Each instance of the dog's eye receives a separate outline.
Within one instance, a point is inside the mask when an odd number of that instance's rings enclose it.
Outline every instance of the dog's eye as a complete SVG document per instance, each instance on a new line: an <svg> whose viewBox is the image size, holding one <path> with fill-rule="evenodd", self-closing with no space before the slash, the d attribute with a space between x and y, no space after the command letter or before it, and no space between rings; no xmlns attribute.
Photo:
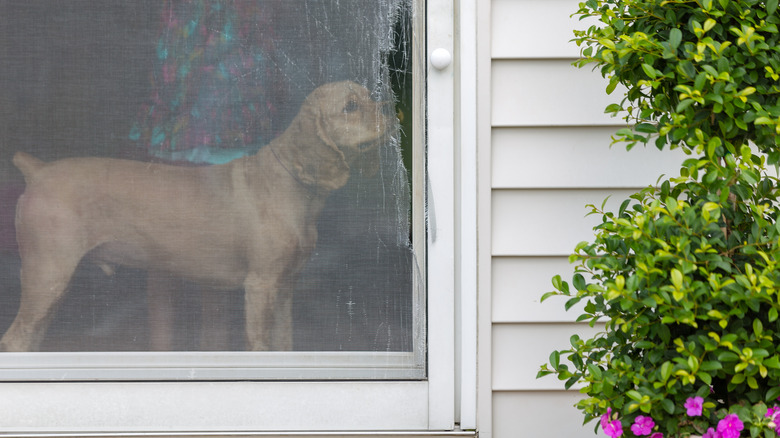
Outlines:
<svg viewBox="0 0 780 438"><path fill-rule="evenodd" d="M343 111L345 113L351 113L356 112L359 108L358 104L355 100L351 100L344 106Z"/></svg>

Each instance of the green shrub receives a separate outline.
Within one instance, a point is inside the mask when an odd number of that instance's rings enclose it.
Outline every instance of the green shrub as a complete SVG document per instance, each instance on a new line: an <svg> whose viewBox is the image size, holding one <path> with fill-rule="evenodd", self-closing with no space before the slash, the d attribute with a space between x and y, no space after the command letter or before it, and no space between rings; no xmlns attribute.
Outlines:
<svg viewBox="0 0 780 438"><path fill-rule="evenodd" d="M780 160L777 138L780 133L780 46L777 26L780 21L777 1L680 0L672 1L591 0L581 4L577 16L598 18L601 24L574 33L583 55L576 65L594 64L609 81L608 93L620 86L627 91L621 103L608 106L606 112L625 115L630 126L617 132L613 141L633 145L652 143L659 148L681 148L691 157L682 164L679 176L664 179L626 199L616 213L591 205L591 213L602 216L593 241L580 243L570 258L577 266L570 282L554 277L554 291L543 296L567 296L566 309L584 300L584 312L577 320L605 326L603 331L588 340L573 336L569 350L554 351L538 375L555 374L569 388L578 385L585 396L577 405L588 421L601 417L601 426L610 436L639 435L737 437L741 426L752 436L775 436L780 424L780 408L775 409L780 391L780 221L780 185L774 168Z"/></svg>

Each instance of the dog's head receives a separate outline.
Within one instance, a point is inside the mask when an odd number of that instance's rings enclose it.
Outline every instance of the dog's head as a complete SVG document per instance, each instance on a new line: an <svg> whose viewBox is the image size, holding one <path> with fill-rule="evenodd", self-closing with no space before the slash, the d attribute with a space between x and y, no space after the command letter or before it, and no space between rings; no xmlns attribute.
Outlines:
<svg viewBox="0 0 780 438"><path fill-rule="evenodd" d="M369 177L377 173L379 162L379 146L387 140L393 117L393 107L384 102L378 102L372 99L368 90L355 82L345 81L323 85L312 92L305 101L296 119L298 127L299 134L306 136L314 135L309 148L303 152L309 159L303 159L299 168L299 177L307 183L331 190L343 187L353 170Z"/></svg>

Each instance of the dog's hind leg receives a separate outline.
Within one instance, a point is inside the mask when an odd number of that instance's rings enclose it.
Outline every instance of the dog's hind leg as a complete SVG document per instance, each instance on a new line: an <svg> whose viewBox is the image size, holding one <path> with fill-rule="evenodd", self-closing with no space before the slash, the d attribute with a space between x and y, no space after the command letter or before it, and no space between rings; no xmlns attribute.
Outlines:
<svg viewBox="0 0 780 438"><path fill-rule="evenodd" d="M19 311L13 322L0 341L0 351L35 351L39 348L52 317L54 308L63 296L71 276L77 265L78 260L68 262L62 259L53 260L47 257L35 263L23 262L21 275L22 291Z"/></svg>
<svg viewBox="0 0 780 438"><path fill-rule="evenodd" d="M58 209L58 203L23 195L17 207L17 238L22 259L21 272L21 294L20 307L16 317L0 341L0 351L34 351L38 349L51 319L54 307L60 300L81 258L85 254L87 249L72 214L64 209Z"/></svg>

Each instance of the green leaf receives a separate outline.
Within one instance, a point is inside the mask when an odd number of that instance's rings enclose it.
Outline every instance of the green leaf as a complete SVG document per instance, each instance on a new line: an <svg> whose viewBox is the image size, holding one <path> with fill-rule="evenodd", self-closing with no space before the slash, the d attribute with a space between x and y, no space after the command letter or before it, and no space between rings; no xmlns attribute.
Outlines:
<svg viewBox="0 0 780 438"><path fill-rule="evenodd" d="M719 74L718 71L712 66L706 64L701 66L701 68L712 76L716 78L720 75Z"/></svg>
<svg viewBox="0 0 780 438"><path fill-rule="evenodd" d="M606 88L606 92L608 95L612 93L616 88L619 82L619 77L617 76L612 76Z"/></svg>
<svg viewBox="0 0 780 438"><path fill-rule="evenodd" d="M718 360L722 362L731 362L739 360L739 356L733 352L727 351L723 352L718 355Z"/></svg>
<svg viewBox="0 0 780 438"><path fill-rule="evenodd" d="M629 390L626 394L626 396L635 401L640 402L642 398L641 394L638 391L634 390Z"/></svg>
<svg viewBox="0 0 780 438"><path fill-rule="evenodd" d="M683 275L678 269L674 268L673 268L670 273L671 277L671 281L673 285L677 290L682 289L683 285Z"/></svg>
<svg viewBox="0 0 780 438"><path fill-rule="evenodd" d="M622 108L619 104L615 103L612 103L605 108L604 113L610 114L614 114L619 112L623 109Z"/></svg>
<svg viewBox="0 0 780 438"><path fill-rule="evenodd" d="M671 362L667 361L662 364L660 369L661 373L661 376L663 381L667 381L671 375L673 370L673 366Z"/></svg>
<svg viewBox="0 0 780 438"><path fill-rule="evenodd" d="M582 291L586 290L587 286L587 285L583 276L579 273L575 273L572 278L572 283L576 290L581 291Z"/></svg>
<svg viewBox="0 0 780 438"><path fill-rule="evenodd" d="M543 370L538 371L536 377L536 379L538 379L548 375L553 374L553 371L547 370L541 369Z"/></svg>
<svg viewBox="0 0 780 438"><path fill-rule="evenodd" d="M710 157L714 157L716 149L721 146L722 143L720 138L718 137L714 137L708 141L707 148L707 156Z"/></svg>
<svg viewBox="0 0 780 438"><path fill-rule="evenodd" d="M706 32L712 29L717 23L717 21L711 18L709 18L704 22L703 27L704 31Z"/></svg>
<svg viewBox="0 0 780 438"><path fill-rule="evenodd" d="M753 322L753 330L757 337L761 336L763 332L763 325L760 319L756 318Z"/></svg>
<svg viewBox="0 0 780 438"><path fill-rule="evenodd" d="M681 113L688 107L695 103L695 101L691 99L685 99L680 102L675 109L675 112L680 113Z"/></svg>
<svg viewBox="0 0 780 438"><path fill-rule="evenodd" d="M565 310L570 310L570 309L581 301L583 297L575 297L568 300L567 300L564 306Z"/></svg>
<svg viewBox="0 0 780 438"><path fill-rule="evenodd" d="M720 208L718 204L714 202L706 202L702 207L702 216L705 220L709 222L714 221L719 219L720 215Z"/></svg>
<svg viewBox="0 0 780 438"><path fill-rule="evenodd" d="M652 80L656 79L656 72L654 68L650 65L645 63L641 66L646 75Z"/></svg>
<svg viewBox="0 0 780 438"><path fill-rule="evenodd" d="M642 300L642 304L646 306L646 307L653 308L657 307L658 305L657 301L651 297L648 297Z"/></svg>
<svg viewBox="0 0 780 438"><path fill-rule="evenodd" d="M591 363L587 365L587 369L590 374L593 378L595 380L601 380L602 378L602 370L596 365Z"/></svg>
<svg viewBox="0 0 780 438"><path fill-rule="evenodd" d="M772 401L774 402L780 395L780 386L773 386L768 389L767 392L765 399L767 401Z"/></svg>
<svg viewBox="0 0 780 438"><path fill-rule="evenodd" d="M660 401L660 402L664 410L671 415L674 414L675 410L675 406L673 401L665 398Z"/></svg>
<svg viewBox="0 0 780 438"><path fill-rule="evenodd" d="M558 351L553 351L550 355L549 359L551 366L552 364L553 369L558 369L560 365L560 352Z"/></svg>
<svg viewBox="0 0 780 438"><path fill-rule="evenodd" d="M686 60L681 60L677 65L677 71L687 78L692 80L696 75L696 70L694 66L691 62Z"/></svg>
<svg viewBox="0 0 780 438"><path fill-rule="evenodd" d="M701 72L696 76L694 84L694 89L698 91L704 91L704 87L707 81L707 76L705 72Z"/></svg>
<svg viewBox="0 0 780 438"><path fill-rule="evenodd" d="M638 132L647 133L656 133L658 128L654 125L649 123L640 123L635 126L635 130Z"/></svg>
<svg viewBox="0 0 780 438"><path fill-rule="evenodd" d="M773 16L778 7L778 0L767 0L766 3L766 11L768 16Z"/></svg>
<svg viewBox="0 0 780 438"><path fill-rule="evenodd" d="M759 176L756 172L751 169L744 169L741 175L743 179L751 185L753 185L757 184L760 177Z"/></svg>
<svg viewBox="0 0 780 438"><path fill-rule="evenodd" d="M599 44L600 44L609 49L614 50L615 50L616 47L614 41L605 38L598 40Z"/></svg>
<svg viewBox="0 0 780 438"><path fill-rule="evenodd" d="M716 361L706 361L701 364L701 370L708 371L712 371L719 370L723 368L723 366L720 362Z"/></svg>
<svg viewBox="0 0 780 438"><path fill-rule="evenodd" d="M682 34L681 30L677 28L670 29L669 42L672 49L676 49L679 47L682 40ZM777 3L776 0L775 3Z"/></svg>
<svg viewBox="0 0 780 438"><path fill-rule="evenodd" d="M641 349L650 349L655 347L654 343L648 340L644 340L636 343L636 348Z"/></svg>
<svg viewBox="0 0 780 438"><path fill-rule="evenodd" d="M766 358L762 361L763 365L769 368L778 369L780 369L780 357L779 359L777 355Z"/></svg>
<svg viewBox="0 0 780 438"><path fill-rule="evenodd" d="M544 302L546 300L550 297L559 295L559 292L555 291L550 291L552 292L547 292L542 295L540 302Z"/></svg>

